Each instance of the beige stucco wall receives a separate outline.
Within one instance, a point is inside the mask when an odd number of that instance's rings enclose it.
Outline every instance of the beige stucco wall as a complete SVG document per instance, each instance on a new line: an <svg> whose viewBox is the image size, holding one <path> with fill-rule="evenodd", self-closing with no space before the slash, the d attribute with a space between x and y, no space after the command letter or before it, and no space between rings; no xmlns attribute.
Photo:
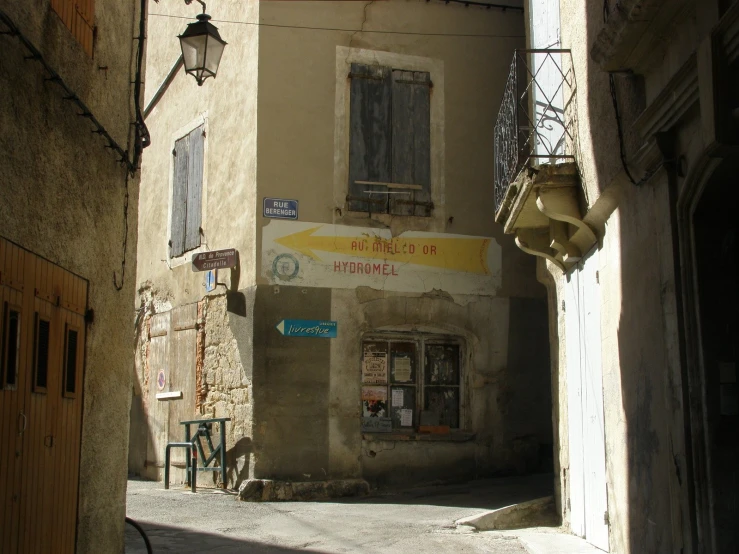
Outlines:
<svg viewBox="0 0 739 554"><path fill-rule="evenodd" d="M126 172L99 136L93 134L89 121L76 115L78 108L63 100L64 91L48 81L40 64L22 59L28 53L17 39L7 34L0 38L3 62L0 68L0 128L0 163L4 169L0 181L0 235L90 281L88 307L95 311L94 322L87 325L77 542L77 553L121 552L123 546L129 409L132 386L131 324L136 265L138 175L126 180ZM132 58L138 20L134 2L96 1L97 36L93 59L89 59L47 2L4 2L2 8L111 135L125 149L134 150L128 136L134 116L132 109ZM121 290L115 290L113 274L120 285L124 242L127 238L125 277ZM124 227L124 205L128 193L127 236Z"/></svg>
<svg viewBox="0 0 739 554"><path fill-rule="evenodd" d="M523 14L421 1L357 2L250 2L247 12L228 2L209 10L227 45L217 78L198 89L191 78L179 74L147 120L154 135L167 137L149 149L142 176L138 285L147 313L166 310L204 297L203 274L192 273L188 263L166 260L172 146L178 132L201 116L207 125L203 227L209 249L236 247L241 253L240 280L232 283L224 271L218 277L230 287L227 295L220 285L206 300L204 375L209 394L201 414L230 415L229 450L239 469L228 480L231 486L250 476L304 480L392 475L399 467L421 467L433 456L440 458L436 471L409 476L418 480L524 470L539 461L538 445L551 441L545 337L544 288L535 280L533 259L521 253L493 222L493 128L513 49L523 44ZM274 259L262 257L262 229L272 221L260 215L263 197L297 198L300 222L389 229L394 235L413 230L491 238L497 283L483 294L403 293L315 281L304 287L276 285L266 276ZM360 59L432 72L432 184L435 216L428 218L346 214L343 201L348 138L342 131L346 122L347 64ZM361 340L365 333L382 328L439 330L465 337L471 360L465 378L468 429L476 434L466 443L399 444L396 454L370 459L361 453L372 449L359 430ZM281 337L274 327L282 317L339 320L339 338L330 341ZM150 9L150 36L166 37L182 31L185 21L167 16L191 14L180 6L159 4ZM149 58L148 83L159 83L177 57L176 48L156 37L159 46ZM527 332L539 333L542 347L528 358Z"/></svg>
<svg viewBox="0 0 739 554"><path fill-rule="evenodd" d="M439 200L434 209L444 217L422 218L392 218L395 223L374 217L397 233L403 230L422 230L492 237L502 244L513 245L492 220L493 130L513 49L524 45L523 18L521 12L492 10L420 1L358 2L276 2L261 4L259 83L258 197L300 198L300 220L366 226L366 218L346 216L343 203L346 191L335 190L335 167L346 164L347 146L336 140L336 121L347 119L335 100L348 81L337 82L337 68L350 52L361 60L361 51L392 55L396 63L408 55L411 68L417 58L427 59L443 70L432 94L444 96L437 118L432 110L432 161L442 171L431 187L439 185ZM504 286L499 295L528 296L538 289L530 273L518 269L532 266L527 257L513 248L506 249L503 259ZM270 220L258 217L257 259L261 258L261 228ZM343 29L347 31L295 29L290 26ZM257 273L259 283L264 283L262 267ZM438 141L434 125L442 125Z"/></svg>
<svg viewBox="0 0 739 554"><path fill-rule="evenodd" d="M204 273L192 272L190 262L193 251L171 260L168 246L171 209L172 150L176 140L201 123L206 129L205 147L201 249L194 251L236 248L240 255L239 281L231 283L229 272L222 271L218 279L238 288L253 284L255 271L256 137L258 26L214 21L222 37L227 43L217 76L199 87L194 78L180 71L147 119L147 124L152 130L152 143L142 168L142 181L148 184L141 190L140 247L139 269L136 278L139 287L154 287L157 297L167 297L173 306L194 302L204 295ZM176 38L199 12L199 7L169 1L149 6L149 37L146 105L150 101L180 55L179 42ZM214 5L210 11L213 18L231 21L254 22L258 20L259 4L256 0L246 3L233 0Z"/></svg>
<svg viewBox="0 0 739 554"><path fill-rule="evenodd" d="M523 14L437 3L392 1L372 3L267 2L261 5L260 53L259 84L258 199L264 196L299 199L301 221L364 227L387 227L395 235L411 230L492 237L502 248L502 282L492 298L460 294L449 297L339 288L331 289L331 319L341 322L339 337L331 341L328 428L330 477L375 477L388 483L394 471L399 480L425 477L422 467L426 457L438 457L449 478L457 476L450 468L457 464L459 474L515 468L513 419L522 415L507 414L507 408L525 403L526 391L516 389L514 373L507 371L510 311L507 296L542 297L544 292L534 281L534 266L493 223L492 178L493 174L492 137L494 124L513 49L523 44ZM347 213L345 204L348 157L348 74L351 62L372 63L430 72L434 84L431 101L431 183L434 212L431 218L406 217ZM466 337L473 361L466 366L468 427L478 433L471 444L376 443L362 438L356 427L359 415L361 340L366 333L383 328L406 331L427 327ZM545 443L550 432L549 413L534 418L519 434L534 433ZM266 283L272 260L262 256L261 228L271 220L259 217L258 260L266 264L257 273L257 283ZM393 452L369 458L365 452L392 448ZM296 29L289 26L347 29L343 31ZM416 475L407 475L409 468L417 468ZM301 265L311 261L299 256Z"/></svg>

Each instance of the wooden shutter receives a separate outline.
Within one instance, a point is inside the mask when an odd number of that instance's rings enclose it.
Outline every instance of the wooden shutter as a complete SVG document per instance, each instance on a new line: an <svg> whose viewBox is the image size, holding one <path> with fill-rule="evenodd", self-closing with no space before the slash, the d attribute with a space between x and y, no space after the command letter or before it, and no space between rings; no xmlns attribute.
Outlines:
<svg viewBox="0 0 739 554"><path fill-rule="evenodd" d="M174 166L173 189L170 246L170 257L174 257L182 255L185 250L185 226L187 211L187 192L189 140L189 136L185 136L175 142L174 154Z"/></svg>
<svg viewBox="0 0 739 554"><path fill-rule="evenodd" d="M187 205L185 239L185 252L199 247L201 243L200 237L202 202L203 166L204 144L204 126L201 125L189 134L189 150L187 180Z"/></svg>
<svg viewBox="0 0 739 554"><path fill-rule="evenodd" d="M394 70L392 74L392 182L398 184L412 184L421 185L424 189L409 191L409 194L390 194L390 214L402 215L429 216L431 212L430 177L430 74L426 72L418 72Z"/></svg>
<svg viewBox="0 0 739 554"><path fill-rule="evenodd" d="M391 72L389 68L359 64L351 64L349 181L347 203L349 210L379 213L386 213L388 208L388 198L383 187L372 187L365 184L358 184L354 181L366 181L389 182L391 178L391 154L392 142L391 119L391 97L392 93ZM375 189L383 193L371 197L364 191Z"/></svg>
<svg viewBox="0 0 739 554"><path fill-rule="evenodd" d="M93 51L94 11L94 0L51 0L51 8L61 18L64 25L68 28L87 54L92 57Z"/></svg>

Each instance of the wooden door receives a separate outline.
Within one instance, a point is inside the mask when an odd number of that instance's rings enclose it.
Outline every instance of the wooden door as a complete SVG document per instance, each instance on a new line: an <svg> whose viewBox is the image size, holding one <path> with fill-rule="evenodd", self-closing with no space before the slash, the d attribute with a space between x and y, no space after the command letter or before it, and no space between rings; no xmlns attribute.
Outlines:
<svg viewBox="0 0 739 554"><path fill-rule="evenodd" d="M23 304L26 285L26 252L11 243L0 239L0 290L2 294L2 309L0 323L0 373L2 377L0 381L0 473L0 525L3 531L0 535L0 552L18 553L18 530L20 522L23 437L27 423L23 392L27 385L27 373L22 369L27 366L28 338L26 315Z"/></svg>
<svg viewBox="0 0 739 554"><path fill-rule="evenodd" d="M194 419L196 415L195 407L196 389L196 382L195 375L196 371L197 311L197 303L176 307L171 312L170 353L170 370L168 386L168 392L180 392L182 397L163 402L168 410L168 433L169 441L175 442L184 441L184 426L179 422ZM172 467L171 479L172 483L183 482L187 479L184 470L186 453L185 449L172 449Z"/></svg>
<svg viewBox="0 0 739 554"><path fill-rule="evenodd" d="M167 403L157 400L157 393L168 391L168 383L170 378L169 359L169 343L168 336L170 325L170 312L165 312L152 316L149 329L150 339L147 355L148 373L149 377L148 396L146 403L146 412L149 431L149 440L147 445L146 466L146 477L160 481L162 477L161 469L164 465L164 452L168 439L169 427Z"/></svg>
<svg viewBox="0 0 739 554"><path fill-rule="evenodd" d="M607 552L609 547L607 516L607 498L605 468L605 438L602 378L600 316L600 293L598 281L599 258L597 250L587 261L571 273L565 287L565 312L570 468L570 490L571 524L574 533L584 537L589 542Z"/></svg>
<svg viewBox="0 0 739 554"><path fill-rule="evenodd" d="M1 551L12 553L74 552L79 475L85 330L84 314L87 301L87 281L7 241L0 239L0 280L3 297L2 335L3 377L0 431L0 517L4 531L0 537Z"/></svg>

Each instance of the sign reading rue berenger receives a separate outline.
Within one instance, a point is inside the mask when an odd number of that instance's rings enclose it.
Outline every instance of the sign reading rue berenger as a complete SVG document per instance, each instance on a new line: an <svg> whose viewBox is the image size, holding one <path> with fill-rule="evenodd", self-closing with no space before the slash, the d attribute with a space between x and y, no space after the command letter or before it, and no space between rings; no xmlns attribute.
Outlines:
<svg viewBox="0 0 739 554"><path fill-rule="evenodd" d="M275 198L264 198L263 203L263 215L268 218L298 220L298 201L296 200Z"/></svg>
<svg viewBox="0 0 739 554"><path fill-rule="evenodd" d="M193 255L192 260L192 270L196 272L207 271L214 269L227 268L235 267L238 263L238 250L232 249L219 250L215 251L205 252Z"/></svg>

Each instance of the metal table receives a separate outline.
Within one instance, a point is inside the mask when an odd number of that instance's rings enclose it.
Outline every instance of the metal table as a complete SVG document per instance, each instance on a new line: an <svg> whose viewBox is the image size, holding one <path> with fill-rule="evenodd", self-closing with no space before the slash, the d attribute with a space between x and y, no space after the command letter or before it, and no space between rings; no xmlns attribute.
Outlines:
<svg viewBox="0 0 739 554"><path fill-rule="evenodd" d="M227 489L226 466L226 449L225 422L231 421L231 418L208 418L180 422L185 428L185 442L195 444L200 458L202 462L203 467L197 467L197 471L221 471L222 488ZM220 441L218 445L214 447L211 434L211 428L214 423L218 423L220 430ZM190 467L191 462L190 457L186 456L186 467L187 483L190 484ZM200 437L205 437L208 446L210 451L209 456L206 458ZM219 457L220 467L210 467L210 465L217 457ZM191 432L191 425L197 425L194 436Z"/></svg>

